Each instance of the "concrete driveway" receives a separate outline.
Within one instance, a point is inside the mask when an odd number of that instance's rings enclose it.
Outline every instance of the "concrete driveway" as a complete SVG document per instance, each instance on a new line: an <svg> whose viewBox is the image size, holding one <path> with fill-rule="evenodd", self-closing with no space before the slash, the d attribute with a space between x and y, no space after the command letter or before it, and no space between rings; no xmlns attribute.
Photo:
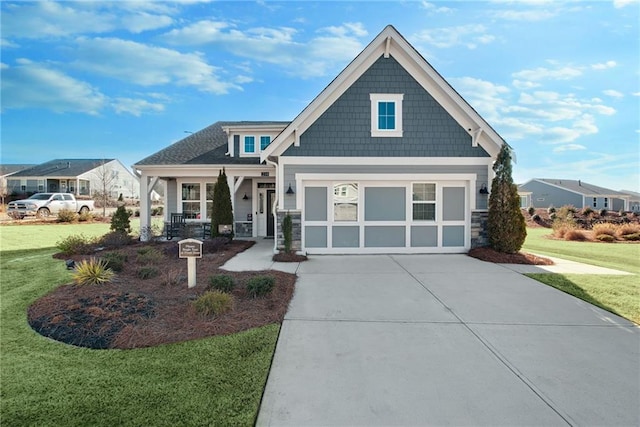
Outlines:
<svg viewBox="0 0 640 427"><path fill-rule="evenodd" d="M462 255L380 255L376 256L316 256L299 266L297 289L281 331L257 424L278 426L431 425L640 425L640 330L631 323L499 265L484 262Z"/></svg>

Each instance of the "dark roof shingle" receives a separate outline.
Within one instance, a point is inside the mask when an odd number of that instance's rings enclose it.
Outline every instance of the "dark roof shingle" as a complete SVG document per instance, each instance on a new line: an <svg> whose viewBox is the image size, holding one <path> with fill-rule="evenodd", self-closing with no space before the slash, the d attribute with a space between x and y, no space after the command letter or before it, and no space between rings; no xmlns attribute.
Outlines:
<svg viewBox="0 0 640 427"><path fill-rule="evenodd" d="M13 177L36 177L45 176L76 177L93 169L97 168L116 159L55 159L20 171L13 175Z"/></svg>

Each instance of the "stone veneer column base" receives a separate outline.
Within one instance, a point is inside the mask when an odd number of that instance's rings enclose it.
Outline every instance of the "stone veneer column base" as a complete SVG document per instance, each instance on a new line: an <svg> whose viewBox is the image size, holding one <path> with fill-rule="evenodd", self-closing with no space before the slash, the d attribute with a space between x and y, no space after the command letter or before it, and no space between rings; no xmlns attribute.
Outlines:
<svg viewBox="0 0 640 427"><path fill-rule="evenodd" d="M471 248L484 247L489 246L489 242L487 229L488 227L488 213L487 209L482 211L472 211L471 218Z"/></svg>
<svg viewBox="0 0 640 427"><path fill-rule="evenodd" d="M292 251L297 252L301 251L301 211L297 210L278 210L277 213L277 249L284 252L284 236L282 231L283 227L282 228L283 221L287 214L291 216L292 220L292 238L291 247Z"/></svg>

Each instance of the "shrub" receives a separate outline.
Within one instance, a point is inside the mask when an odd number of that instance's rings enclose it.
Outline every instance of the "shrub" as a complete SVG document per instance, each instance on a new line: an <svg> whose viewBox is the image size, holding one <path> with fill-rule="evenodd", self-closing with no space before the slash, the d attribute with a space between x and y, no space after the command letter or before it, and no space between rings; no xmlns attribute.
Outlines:
<svg viewBox="0 0 640 427"><path fill-rule="evenodd" d="M629 241L636 241L640 240L640 233L634 233L630 234L626 234L622 236L623 239Z"/></svg>
<svg viewBox="0 0 640 427"><path fill-rule="evenodd" d="M519 251L526 239L526 223L520 207L520 199L517 186L513 183L510 148L505 142L502 146L493 166L495 176L492 181L491 190L489 197L489 207L487 223L487 233L491 248L501 253L515 253Z"/></svg>
<svg viewBox="0 0 640 427"><path fill-rule="evenodd" d="M553 221L555 221L557 217L556 213L554 212L550 214L550 219Z"/></svg>
<svg viewBox="0 0 640 427"><path fill-rule="evenodd" d="M150 266L145 266L139 268L136 273L139 278L144 280L157 276L159 273L158 269L154 267Z"/></svg>
<svg viewBox="0 0 640 427"><path fill-rule="evenodd" d="M290 253L292 244L292 218L288 213L283 220L282 226L284 241L284 248L286 253Z"/></svg>
<svg viewBox="0 0 640 427"><path fill-rule="evenodd" d="M556 212L556 208L552 205L551 205L547 208L547 212L550 214L554 213Z"/></svg>
<svg viewBox="0 0 640 427"><path fill-rule="evenodd" d="M271 292L275 284L275 278L271 276L257 276L250 279L247 283L246 287L248 294L252 297L257 297L266 295Z"/></svg>
<svg viewBox="0 0 640 427"><path fill-rule="evenodd" d="M626 235L640 233L640 224L623 224L619 226L618 226L616 230L616 234L621 237L625 236Z"/></svg>
<svg viewBox="0 0 640 427"><path fill-rule="evenodd" d="M602 209L599 211L599 215L602 217L606 216L608 212L607 209Z"/></svg>
<svg viewBox="0 0 640 427"><path fill-rule="evenodd" d="M78 216L78 221L83 222L85 222L93 220L93 215L91 212L87 211L79 213Z"/></svg>
<svg viewBox="0 0 640 427"><path fill-rule="evenodd" d="M532 218L532 220L537 222L538 221L540 220L540 216L537 214L533 214L531 218Z"/></svg>
<svg viewBox="0 0 640 427"><path fill-rule="evenodd" d="M573 206L569 205L565 205L558 209L556 212L557 217L564 220L565 219L569 220L574 218L574 214L576 213L576 209Z"/></svg>
<svg viewBox="0 0 640 427"><path fill-rule="evenodd" d="M535 213L535 208L532 206L531 205L528 209L528 212L530 216L533 216Z"/></svg>
<svg viewBox="0 0 640 427"><path fill-rule="evenodd" d="M608 235L614 237L616 234L616 226L612 224L608 223L598 223L600 224L595 224L592 229L595 236L597 237L601 235Z"/></svg>
<svg viewBox="0 0 640 427"><path fill-rule="evenodd" d="M573 241L582 241L586 240L586 236L583 230L576 229L572 229L567 231L564 235L564 239L566 240Z"/></svg>
<svg viewBox="0 0 640 427"><path fill-rule="evenodd" d="M553 235L558 238L564 239L566 234L570 231L575 230L575 226L568 225L558 222L554 222L552 225L553 231Z"/></svg>
<svg viewBox="0 0 640 427"><path fill-rule="evenodd" d="M196 312L206 316L219 316L232 310L234 306L234 297L230 294L218 291L207 291L193 302Z"/></svg>
<svg viewBox="0 0 640 427"><path fill-rule="evenodd" d="M582 214L586 216L587 216L593 213L594 212L592 208L588 206L587 206L582 209Z"/></svg>
<svg viewBox="0 0 640 427"><path fill-rule="evenodd" d="M124 254L116 252L108 252L103 254L101 258L105 261L108 268L115 272L119 272L123 270L124 264L127 260L127 256Z"/></svg>
<svg viewBox="0 0 640 427"><path fill-rule="evenodd" d="M606 234L600 234L602 235L597 235L595 238L600 241L605 242L612 242L616 240L614 236Z"/></svg>
<svg viewBox="0 0 640 427"><path fill-rule="evenodd" d="M164 258L164 254L157 249L152 247L145 247L147 248L142 248L137 251L137 259L138 263L143 264L155 264L161 262Z"/></svg>
<svg viewBox="0 0 640 427"><path fill-rule="evenodd" d="M56 247L60 249L62 253L66 255L83 254L90 254L93 250L93 245L91 240L87 237L81 234L79 235L71 235L56 243Z"/></svg>
<svg viewBox="0 0 640 427"><path fill-rule="evenodd" d="M231 197L227 177L224 168L219 174L219 175L213 190L213 199L211 216L212 220L212 231L211 238L219 236L219 225L232 225L234 220L233 215ZM233 229L228 237L233 238Z"/></svg>
<svg viewBox="0 0 640 427"><path fill-rule="evenodd" d="M111 219L110 230L126 233L130 233L131 231L130 219L131 214L125 209L124 205L120 205L116 210Z"/></svg>
<svg viewBox="0 0 640 427"><path fill-rule="evenodd" d="M224 292L231 292L235 285L234 279L230 275L218 274L220 275L211 276L209 280L209 288L217 290Z"/></svg>
<svg viewBox="0 0 640 427"><path fill-rule="evenodd" d="M183 281L184 277L181 270L169 269L163 275L163 279L161 284L167 286L177 286Z"/></svg>
<svg viewBox="0 0 640 427"><path fill-rule="evenodd" d="M107 267L107 262L101 259L91 258L88 260L83 260L75 264L75 272L73 276L74 283L78 285L95 285L104 284L110 282L114 275L113 271Z"/></svg>
<svg viewBox="0 0 640 427"><path fill-rule="evenodd" d="M63 209L58 212L57 218L57 222L68 223L74 222L77 218L77 214L74 211L66 209Z"/></svg>
<svg viewBox="0 0 640 427"><path fill-rule="evenodd" d="M131 244L134 240L125 232L114 231L107 233L98 239L98 245L105 247L112 248L119 248Z"/></svg>

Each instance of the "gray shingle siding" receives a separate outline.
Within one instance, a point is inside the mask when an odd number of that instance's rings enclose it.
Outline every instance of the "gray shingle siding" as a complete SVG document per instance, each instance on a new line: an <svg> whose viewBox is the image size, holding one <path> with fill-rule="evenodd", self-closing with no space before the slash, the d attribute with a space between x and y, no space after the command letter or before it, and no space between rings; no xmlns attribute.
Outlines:
<svg viewBox="0 0 640 427"><path fill-rule="evenodd" d="M480 147L472 147L471 136L437 103L393 57L386 58L381 57L300 136L300 147L291 146L285 151L284 156L389 157L488 157L487 152ZM403 137L399 138L371 137L371 93L403 93Z"/></svg>

